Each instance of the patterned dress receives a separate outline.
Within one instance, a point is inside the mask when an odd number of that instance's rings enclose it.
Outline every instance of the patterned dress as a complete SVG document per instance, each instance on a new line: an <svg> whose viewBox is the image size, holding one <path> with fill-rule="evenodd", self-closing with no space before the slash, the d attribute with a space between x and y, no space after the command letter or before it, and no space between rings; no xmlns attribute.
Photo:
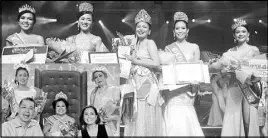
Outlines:
<svg viewBox="0 0 268 138"><path fill-rule="evenodd" d="M231 78L227 84L228 90L227 89L226 100L226 106L224 115L222 131L221 135L224 136L245 136L243 117L242 112L242 101L245 100L243 95L236 81L238 81L233 77L231 77ZM250 116L249 129L248 136L260 136L257 109L252 106L250 106ZM223 55L229 52L235 52L236 57L240 59L247 59L253 57L256 52L251 46L247 46L249 47L247 49L239 50L236 48L232 48L230 49L225 53Z"/></svg>
<svg viewBox="0 0 268 138"><path fill-rule="evenodd" d="M134 100L133 116L130 118L124 118L125 127L124 132L124 136L162 136L163 134L162 122L163 120L161 106L159 90L157 84L158 82L155 75L153 71L148 68L142 66L134 65L131 70L132 75L130 79L128 80L128 84L133 85L136 91L135 93ZM150 55L147 49L140 48L135 50L137 58L144 59L151 59ZM147 42L153 40L146 40Z"/></svg>
<svg viewBox="0 0 268 138"><path fill-rule="evenodd" d="M166 105L165 107L164 116L165 122L164 126L165 130L165 136L204 136L203 132L200 126L200 125L195 109L193 105L195 100L196 94L192 95L191 92L191 86L187 84L182 84L184 85L176 85L177 89L163 93L165 100ZM188 53L182 53L178 45L175 42L170 45L166 46L166 51L172 52L175 56L176 58L176 62L190 62L194 60L194 56L192 54ZM191 43L187 43L186 45L192 45Z"/></svg>

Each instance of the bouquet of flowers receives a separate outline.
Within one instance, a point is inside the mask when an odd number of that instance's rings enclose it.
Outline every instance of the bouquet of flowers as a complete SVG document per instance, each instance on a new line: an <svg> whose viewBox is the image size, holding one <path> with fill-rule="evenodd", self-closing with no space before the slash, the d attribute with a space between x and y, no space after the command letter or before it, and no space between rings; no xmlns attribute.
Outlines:
<svg viewBox="0 0 268 138"><path fill-rule="evenodd" d="M118 52L118 47L121 46L129 46L131 49L130 53L132 53L135 48L134 49L135 40L135 36L133 35L127 35L125 36L120 33L121 32L116 32L116 33L119 38L113 38L112 41L112 51L114 52Z"/></svg>
<svg viewBox="0 0 268 138"><path fill-rule="evenodd" d="M79 61L80 54L78 53L76 48L74 44L69 42L65 40L62 40L58 38L47 38L46 41L46 43L51 50L51 51L48 52L47 62L57 63L68 62L73 63Z"/></svg>

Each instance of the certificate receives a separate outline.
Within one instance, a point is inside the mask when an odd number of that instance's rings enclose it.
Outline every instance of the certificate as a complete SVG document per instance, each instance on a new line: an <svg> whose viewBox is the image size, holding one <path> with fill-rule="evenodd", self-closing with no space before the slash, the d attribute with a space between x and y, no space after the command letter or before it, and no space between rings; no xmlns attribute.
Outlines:
<svg viewBox="0 0 268 138"><path fill-rule="evenodd" d="M89 53L89 62L95 64L118 64L119 62L117 53L111 52L98 52L94 53Z"/></svg>
<svg viewBox="0 0 268 138"><path fill-rule="evenodd" d="M203 64L203 63L201 60L200 62L192 63L177 63L172 65L168 65L162 66L163 79L163 83L169 85L180 84L199 83L210 83L210 79L209 75L208 66Z"/></svg>
<svg viewBox="0 0 268 138"><path fill-rule="evenodd" d="M128 46L118 46L118 57L121 58L127 58L123 55L130 55L130 50L132 49Z"/></svg>
<svg viewBox="0 0 268 138"><path fill-rule="evenodd" d="M29 63L45 64L47 56L48 46L7 46L9 47L4 47L2 53L2 63L20 63L24 61L24 62Z"/></svg>
<svg viewBox="0 0 268 138"><path fill-rule="evenodd" d="M120 76L121 78L125 78L128 79L130 74L131 65L131 61L123 59L119 59L120 67Z"/></svg>

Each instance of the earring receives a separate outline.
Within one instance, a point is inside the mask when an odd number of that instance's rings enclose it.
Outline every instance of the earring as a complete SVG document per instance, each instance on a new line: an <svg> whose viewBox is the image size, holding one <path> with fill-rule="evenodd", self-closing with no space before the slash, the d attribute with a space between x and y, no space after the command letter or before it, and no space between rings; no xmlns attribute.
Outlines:
<svg viewBox="0 0 268 138"><path fill-rule="evenodd" d="M249 42L249 36L246 41L247 42Z"/></svg>
<svg viewBox="0 0 268 138"><path fill-rule="evenodd" d="M176 40L176 36L175 33L173 34L174 40Z"/></svg>
<svg viewBox="0 0 268 138"><path fill-rule="evenodd" d="M185 39L187 39L188 35L188 33L185 35Z"/></svg>
<svg viewBox="0 0 268 138"><path fill-rule="evenodd" d="M79 32L79 22L77 25L78 30Z"/></svg>
<svg viewBox="0 0 268 138"><path fill-rule="evenodd" d="M234 39L234 43L236 43L236 39Z"/></svg>

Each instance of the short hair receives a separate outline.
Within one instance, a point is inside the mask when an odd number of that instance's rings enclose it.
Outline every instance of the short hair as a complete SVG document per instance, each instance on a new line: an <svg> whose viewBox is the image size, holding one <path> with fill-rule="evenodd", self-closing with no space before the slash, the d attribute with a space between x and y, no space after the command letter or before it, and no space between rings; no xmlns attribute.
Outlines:
<svg viewBox="0 0 268 138"><path fill-rule="evenodd" d="M177 22L184 22L186 24L186 28L189 29L188 22L187 22L183 20L176 20L173 25L173 31L175 28L175 26Z"/></svg>
<svg viewBox="0 0 268 138"><path fill-rule="evenodd" d="M97 70L93 72L92 75L92 81L96 81L95 80L94 76L96 72L102 72L104 75L106 79L108 76L108 75L105 71Z"/></svg>
<svg viewBox="0 0 268 138"><path fill-rule="evenodd" d="M58 98L60 99L55 100L52 102L52 106L55 111L56 107L56 104L60 101L64 102L64 103L66 107L67 110L69 108L69 104L67 100L63 98Z"/></svg>
<svg viewBox="0 0 268 138"><path fill-rule="evenodd" d="M35 13L32 12L28 10L26 10L21 12L20 12L17 17L17 21L19 21L20 17L24 14L27 13L31 13L33 16L33 21L35 25L36 21L36 17Z"/></svg>
<svg viewBox="0 0 268 138"><path fill-rule="evenodd" d="M80 123L82 126L86 126L87 125L85 121L84 120L84 113L86 109L90 108L94 110L95 114L97 117L96 121L94 122L97 124L101 123L100 122L100 118L96 108L95 107L90 105L91 106L87 106L83 108L79 118Z"/></svg>
<svg viewBox="0 0 268 138"><path fill-rule="evenodd" d="M34 99L30 97L25 97L27 98L24 98L20 101L19 106L21 106L22 102L25 101L30 101L34 103L34 107L36 107L36 103Z"/></svg>

